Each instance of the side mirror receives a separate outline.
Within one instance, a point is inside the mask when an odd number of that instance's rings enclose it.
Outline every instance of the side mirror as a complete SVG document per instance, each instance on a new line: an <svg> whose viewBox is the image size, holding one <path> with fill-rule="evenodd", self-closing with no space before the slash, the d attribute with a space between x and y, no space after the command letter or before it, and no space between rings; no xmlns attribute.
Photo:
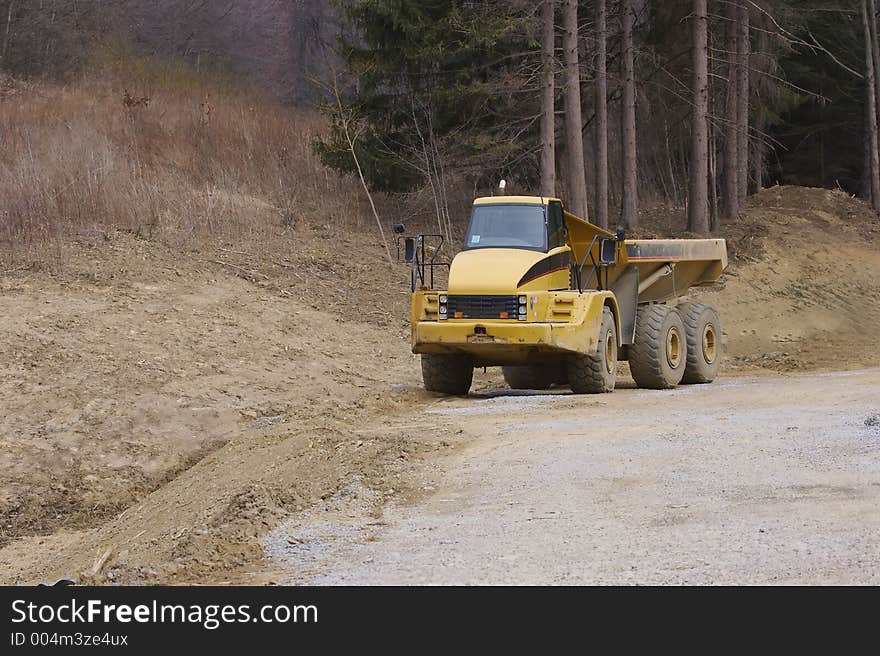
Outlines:
<svg viewBox="0 0 880 656"><path fill-rule="evenodd" d="M396 223L391 225L394 234L398 234L399 235L404 233L405 232L405 228L403 224L401 223Z"/></svg>
<svg viewBox="0 0 880 656"><path fill-rule="evenodd" d="M606 238L601 240L600 245L600 264L605 265L611 265L616 263L617 245L617 239Z"/></svg>
<svg viewBox="0 0 880 656"><path fill-rule="evenodd" d="M616 230L616 237L617 241L624 241L626 237L625 230L623 226L618 226Z"/></svg>
<svg viewBox="0 0 880 656"><path fill-rule="evenodd" d="M407 263L412 263L414 259L416 246L415 243L415 238L411 237L405 237L404 240L404 261Z"/></svg>

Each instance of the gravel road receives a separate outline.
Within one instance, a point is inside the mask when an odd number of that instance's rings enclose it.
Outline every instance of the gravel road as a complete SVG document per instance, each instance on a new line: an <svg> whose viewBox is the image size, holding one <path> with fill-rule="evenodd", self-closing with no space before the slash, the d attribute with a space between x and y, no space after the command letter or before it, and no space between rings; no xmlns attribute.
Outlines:
<svg viewBox="0 0 880 656"><path fill-rule="evenodd" d="M387 507L380 518L369 515L363 494L351 490L274 533L266 540L267 553L290 574L284 582L318 584L879 584L880 573L880 370L815 375L723 378L711 385L682 387L669 391L622 389L600 397L494 391L462 399L443 400L420 412L427 427L434 421L449 422L474 437L468 448L444 460L425 476L423 499L407 507Z"/></svg>

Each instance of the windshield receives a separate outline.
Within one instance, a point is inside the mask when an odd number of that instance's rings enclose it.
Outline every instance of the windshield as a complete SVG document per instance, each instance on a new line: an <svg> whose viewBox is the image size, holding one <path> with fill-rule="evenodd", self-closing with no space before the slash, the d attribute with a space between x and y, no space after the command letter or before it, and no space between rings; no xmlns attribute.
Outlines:
<svg viewBox="0 0 880 656"><path fill-rule="evenodd" d="M495 247L522 248L543 251L547 251L547 236L544 207L540 205L502 205L478 205L473 208L470 224L465 239L464 249Z"/></svg>

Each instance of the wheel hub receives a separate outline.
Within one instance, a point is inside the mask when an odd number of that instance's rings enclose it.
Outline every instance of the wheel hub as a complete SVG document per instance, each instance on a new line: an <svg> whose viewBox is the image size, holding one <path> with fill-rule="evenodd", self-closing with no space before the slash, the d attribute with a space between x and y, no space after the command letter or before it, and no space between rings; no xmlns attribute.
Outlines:
<svg viewBox="0 0 880 656"><path fill-rule="evenodd" d="M606 335L605 344L605 360L606 370L609 374L613 373L616 360L616 350L617 346L613 331L609 330Z"/></svg>
<svg viewBox="0 0 880 656"><path fill-rule="evenodd" d="M680 365L682 358L682 343L681 336L677 328L672 327L667 334L666 347L666 355L668 363L674 370Z"/></svg>
<svg viewBox="0 0 880 656"><path fill-rule="evenodd" d="M707 324L704 329L702 339L702 346L703 356L706 362L710 364L714 362L717 356L717 338L714 327L711 324Z"/></svg>

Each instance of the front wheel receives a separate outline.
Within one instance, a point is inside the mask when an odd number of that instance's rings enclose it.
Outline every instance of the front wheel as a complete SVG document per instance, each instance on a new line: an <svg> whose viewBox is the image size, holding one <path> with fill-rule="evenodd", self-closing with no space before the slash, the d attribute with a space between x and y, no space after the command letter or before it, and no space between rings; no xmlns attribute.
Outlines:
<svg viewBox="0 0 880 656"><path fill-rule="evenodd" d="M456 354L421 354L421 362L423 379L425 390L453 395L466 396L471 386L473 377L473 363L467 356Z"/></svg>
<svg viewBox="0 0 880 656"><path fill-rule="evenodd" d="M604 307L598 343L595 353L590 355L576 354L569 356L566 362L567 378L573 392L578 394L589 393L605 393L613 391L615 386L618 364L618 359L616 323L610 308Z"/></svg>

